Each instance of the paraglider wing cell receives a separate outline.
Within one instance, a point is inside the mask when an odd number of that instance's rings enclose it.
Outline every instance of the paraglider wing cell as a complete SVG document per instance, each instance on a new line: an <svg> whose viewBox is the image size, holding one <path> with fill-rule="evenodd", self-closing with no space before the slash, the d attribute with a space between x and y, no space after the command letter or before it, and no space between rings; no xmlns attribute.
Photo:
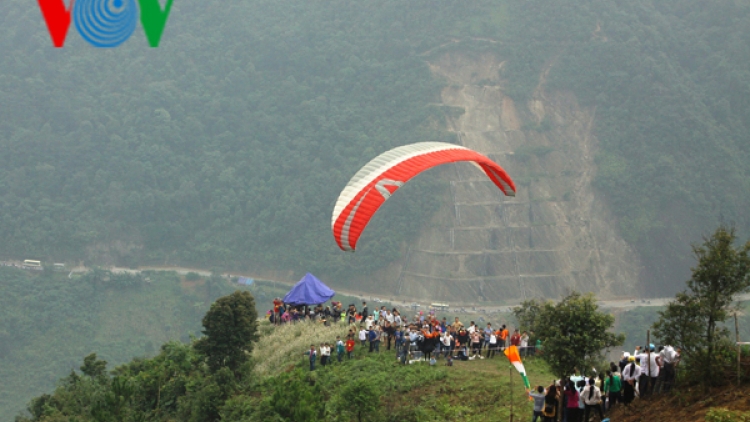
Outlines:
<svg viewBox="0 0 750 422"><path fill-rule="evenodd" d="M498 165L484 155L464 147L452 144L436 142L423 142L395 148L380 155L369 162L355 174L341 193L335 205L332 217L332 230L337 243L342 250L353 251L362 232L380 206L410 179L425 170L447 163L462 161L474 162L506 196L515 196L515 185L506 172Z"/></svg>

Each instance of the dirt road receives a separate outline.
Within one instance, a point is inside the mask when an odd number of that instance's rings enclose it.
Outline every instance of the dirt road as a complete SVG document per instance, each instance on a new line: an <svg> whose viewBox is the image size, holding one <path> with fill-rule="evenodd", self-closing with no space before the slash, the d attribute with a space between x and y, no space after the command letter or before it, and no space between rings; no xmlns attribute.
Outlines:
<svg viewBox="0 0 750 422"><path fill-rule="evenodd" d="M665 298L626 298L602 301L598 301L599 305L604 308L633 308L641 306L654 306L659 307L664 306L674 298L669 297ZM196 273L202 276L210 276L210 271L194 268L166 266L146 266L134 269L119 267L110 267L109 270L116 273L136 273L149 270L154 271L174 271L182 275L192 272ZM516 304L501 306L485 306L480 303L476 304L466 303L454 303L451 307L461 307L468 308L473 307L485 309L488 312L508 312ZM365 300L373 300L374 293L352 290L348 290L336 289L338 293L349 296L357 297ZM294 286L295 282L283 280L269 280L264 277L258 277L251 274L244 274L232 273L231 276L243 276L290 286ZM400 301L405 301L409 303L419 303L425 310L429 305L429 301L419 298L399 297ZM738 301L746 301L750 300L750 294L738 296ZM89 270L85 267L72 268L72 272L84 272ZM383 298L389 297L389 294L381 294ZM223 277L229 277L230 273L224 273Z"/></svg>

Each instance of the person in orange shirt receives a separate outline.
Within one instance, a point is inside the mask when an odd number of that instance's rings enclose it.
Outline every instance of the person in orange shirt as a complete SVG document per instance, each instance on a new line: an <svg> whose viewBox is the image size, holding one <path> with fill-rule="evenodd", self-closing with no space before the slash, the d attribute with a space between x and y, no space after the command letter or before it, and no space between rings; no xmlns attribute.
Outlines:
<svg viewBox="0 0 750 422"><path fill-rule="evenodd" d="M497 339L498 343L497 342L498 350L503 352L505 348L507 343L508 335L509 334L506 325L502 325L501 329L496 332Z"/></svg>

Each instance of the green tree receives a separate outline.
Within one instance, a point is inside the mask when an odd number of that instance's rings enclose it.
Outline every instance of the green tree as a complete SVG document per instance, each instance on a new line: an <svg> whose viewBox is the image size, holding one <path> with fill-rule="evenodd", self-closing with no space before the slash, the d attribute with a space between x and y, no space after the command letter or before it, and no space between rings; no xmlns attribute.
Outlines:
<svg viewBox="0 0 750 422"><path fill-rule="evenodd" d="M344 402L348 404L348 412L355 416L358 422L369 419L368 416L375 412L379 406L378 393L376 386L365 377L360 377L349 383L341 390L341 396Z"/></svg>
<svg viewBox="0 0 750 422"><path fill-rule="evenodd" d="M713 366L716 359L716 344L727 335L726 329L720 326L728 317L737 295L747 291L750 287L750 242L735 248L736 236L734 227L722 225L709 237L704 239L702 245L693 245L693 252L698 263L692 270L692 277L686 282L688 290L677 295L675 301L669 303L666 310L659 312L660 318L653 326L655 336L665 343L681 347L688 366L696 371L695 373L707 389L715 382L713 375Z"/></svg>
<svg viewBox="0 0 750 422"><path fill-rule="evenodd" d="M614 316L599 311L595 298L592 294L582 295L575 291L556 304L550 302L544 303L540 308L533 329L542 340L544 348L543 357L548 363L553 373L561 378L567 376L576 368L585 368L600 361L603 356L603 351L608 348L620 345L624 342L624 335L610 332L614 322Z"/></svg>
<svg viewBox="0 0 750 422"><path fill-rule="evenodd" d="M228 367L236 376L241 365L247 361L257 338L257 314L253 297L248 291L236 291L229 295L218 299L211 307L203 319L204 330L202 331L205 336L198 340L195 345L196 350L204 355L211 372L215 372L224 367Z"/></svg>
<svg viewBox="0 0 750 422"><path fill-rule="evenodd" d="M515 307L512 311L515 317L520 330L529 330L533 331L540 311L544 304L543 301L535 299L531 299L522 302L519 306Z"/></svg>
<svg viewBox="0 0 750 422"><path fill-rule="evenodd" d="M102 377L106 375L106 368L107 362L103 360L98 360L96 353L92 353L84 358L84 362L80 369L82 373L92 378Z"/></svg>

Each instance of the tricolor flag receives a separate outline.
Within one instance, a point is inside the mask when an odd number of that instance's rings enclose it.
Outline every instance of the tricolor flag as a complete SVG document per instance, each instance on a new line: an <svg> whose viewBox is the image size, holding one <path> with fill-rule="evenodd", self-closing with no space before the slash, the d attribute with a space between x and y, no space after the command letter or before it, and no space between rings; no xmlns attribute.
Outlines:
<svg viewBox="0 0 750 422"><path fill-rule="evenodd" d="M522 362L516 346L512 345L505 349L504 353L509 360L511 364L515 367L520 374L524 382L526 388L530 390L530 384L528 380L524 366Z"/></svg>

